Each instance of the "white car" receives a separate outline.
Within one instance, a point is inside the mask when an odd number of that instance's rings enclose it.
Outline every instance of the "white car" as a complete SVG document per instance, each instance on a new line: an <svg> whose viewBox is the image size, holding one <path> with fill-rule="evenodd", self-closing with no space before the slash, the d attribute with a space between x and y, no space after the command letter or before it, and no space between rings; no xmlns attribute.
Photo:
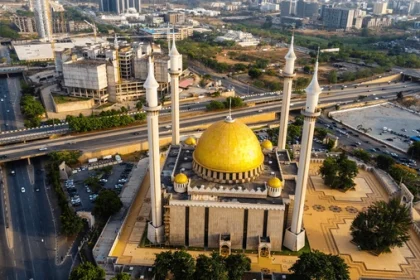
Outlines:
<svg viewBox="0 0 420 280"><path fill-rule="evenodd" d="M21 190L22 193L25 193L26 191L24 187L22 187Z"/></svg>
<svg viewBox="0 0 420 280"><path fill-rule="evenodd" d="M40 150L38 151L45 151L49 149L46 147L42 147L38 149Z"/></svg>

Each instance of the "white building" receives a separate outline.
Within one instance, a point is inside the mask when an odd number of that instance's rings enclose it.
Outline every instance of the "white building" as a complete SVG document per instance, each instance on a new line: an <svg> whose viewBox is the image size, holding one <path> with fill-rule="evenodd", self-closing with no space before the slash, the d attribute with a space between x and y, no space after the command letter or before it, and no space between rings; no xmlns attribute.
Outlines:
<svg viewBox="0 0 420 280"><path fill-rule="evenodd" d="M386 2L376 2L378 3L374 3L373 10L373 14L378 15L383 15L387 13L387 7L388 3Z"/></svg>
<svg viewBox="0 0 420 280"><path fill-rule="evenodd" d="M257 46L260 42L261 41L257 39L250 33L239 31L229 30L226 34L222 36L218 36L215 40L219 42L228 41L233 41L235 42L239 45L244 47L247 46Z"/></svg>
<svg viewBox="0 0 420 280"><path fill-rule="evenodd" d="M280 11L280 7L279 4L269 3L262 3L260 7L260 10L263 12L267 12Z"/></svg>

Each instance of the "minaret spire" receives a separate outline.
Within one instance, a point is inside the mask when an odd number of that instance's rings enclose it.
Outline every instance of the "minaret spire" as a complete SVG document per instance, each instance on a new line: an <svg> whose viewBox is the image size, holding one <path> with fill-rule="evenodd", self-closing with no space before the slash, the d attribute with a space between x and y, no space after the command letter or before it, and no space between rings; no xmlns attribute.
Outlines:
<svg viewBox="0 0 420 280"><path fill-rule="evenodd" d="M170 70L169 72L171 80L170 82L171 92L171 99L172 129L172 145L180 145L180 123L179 118L180 120L179 113L179 77L182 72L182 57L179 53L176 47L175 30L173 30L172 37L173 40L170 52L169 51L170 63Z"/></svg>
<svg viewBox="0 0 420 280"><path fill-rule="evenodd" d="M118 34L114 33L114 49L118 49L118 40L117 35Z"/></svg>
<svg viewBox="0 0 420 280"><path fill-rule="evenodd" d="M284 79L283 95L282 102L280 121L279 133L278 142L278 149L282 150L286 149L287 133L288 122L289 116L290 103L291 99L292 91L293 78L296 76L294 72L296 56L294 52L294 34L292 34L291 41L288 52L285 57L286 63L282 75Z"/></svg>
<svg viewBox="0 0 420 280"><path fill-rule="evenodd" d="M304 206L308 181L309 170L314 131L316 119L320 114L320 110L317 109L319 95L322 91L322 90L318 82L318 70L319 48L315 65L313 77L311 82L305 90L307 96L305 108L301 113L304 117L304 121L302 135L301 139L302 139L299 158L298 171L295 193L295 199L292 218L291 227L286 230L284 240L284 246L293 251L297 251L305 246L305 230L302 223L303 219Z"/></svg>
<svg viewBox="0 0 420 280"><path fill-rule="evenodd" d="M164 239L164 227L162 222L163 218L161 184L160 171L160 157L159 134L159 121L158 117L161 106L159 107L157 90L159 85L154 76L154 65L150 56L149 58L148 75L143 87L146 89L146 99L147 103L145 107L147 114L148 143L149 147L149 166L150 182L152 218L148 225L147 234L149 241L155 244L163 243Z"/></svg>

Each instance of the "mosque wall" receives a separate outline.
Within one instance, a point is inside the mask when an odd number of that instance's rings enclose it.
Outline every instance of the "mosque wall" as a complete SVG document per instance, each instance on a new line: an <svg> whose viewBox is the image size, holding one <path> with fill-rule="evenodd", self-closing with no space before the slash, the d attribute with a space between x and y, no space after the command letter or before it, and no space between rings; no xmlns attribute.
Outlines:
<svg viewBox="0 0 420 280"><path fill-rule="evenodd" d="M185 219L186 215L185 214L186 210L185 207L175 206L171 206L170 209L170 244L173 245L185 245Z"/></svg>
<svg viewBox="0 0 420 280"><path fill-rule="evenodd" d="M204 234L205 212L205 208L203 207L189 207L189 246L194 247L204 247Z"/></svg>
<svg viewBox="0 0 420 280"><path fill-rule="evenodd" d="M285 211L281 211L269 210L267 224L267 234L270 238L271 248L271 250L276 251L281 251L282 247L283 232L284 212Z"/></svg>
<svg viewBox="0 0 420 280"><path fill-rule="evenodd" d="M259 210L249 209L248 212L248 219L247 236L247 240L246 249L249 250L253 250L258 249L259 241L259 236L263 236L264 218L264 210Z"/></svg>
<svg viewBox="0 0 420 280"><path fill-rule="evenodd" d="M243 234L244 220L244 209L238 209L216 208L210 208L209 211L208 239L208 248L219 248L219 234L230 234L231 239L231 243L232 249L242 249Z"/></svg>
<svg viewBox="0 0 420 280"><path fill-rule="evenodd" d="M286 220L287 218L286 224L286 228L290 227L291 225L292 218L294 206L294 199L291 199L290 202L288 209L287 215Z"/></svg>

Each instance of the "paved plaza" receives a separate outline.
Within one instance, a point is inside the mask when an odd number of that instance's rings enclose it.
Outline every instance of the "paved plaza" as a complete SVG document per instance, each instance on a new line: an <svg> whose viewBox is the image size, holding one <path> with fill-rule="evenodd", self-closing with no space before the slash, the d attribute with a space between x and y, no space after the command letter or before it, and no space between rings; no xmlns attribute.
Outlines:
<svg viewBox="0 0 420 280"><path fill-rule="evenodd" d="M420 279L420 240L413 230L410 230L411 240L401 248L393 248L392 253L375 256L363 251L359 251L356 245L351 243L350 226L359 211L362 211L372 203L381 200L388 201L389 197L376 178L371 172L360 170L355 182L357 183L356 188L345 193L325 187L318 173L320 164L311 164L310 177L305 207L304 222L311 248L327 253L340 254L346 261L350 267L351 279L358 279L362 277L393 279Z"/></svg>
<svg viewBox="0 0 420 280"><path fill-rule="evenodd" d="M406 139L388 132L383 132L383 128L385 127L397 133L406 135L410 137L419 135L420 133L415 130L420 130L420 116L416 114L397 107L390 103L385 103L379 105L371 106L340 111L332 113L333 117L338 121L342 121L345 124L355 129L359 126L364 129L369 130L368 134L374 137L400 149L407 150L410 144L402 141ZM390 137L394 141L387 141Z"/></svg>
<svg viewBox="0 0 420 280"><path fill-rule="evenodd" d="M311 164L310 177L305 207L304 223L311 249L333 254L340 254L350 266L351 279L359 279L363 277L390 279L420 279L420 240L413 230L410 231L411 239L404 247L392 249L392 253L381 255L377 257L363 251L359 251L356 245L351 243L350 226L357 213L366 209L371 203L381 200L387 201L389 197L376 178L371 172L360 170L355 182L357 183L355 190L351 190L346 193L330 189L324 186L318 172L320 164ZM142 237L150 211L149 175L145 176L140 191L128 216L126 225L122 230L120 237L112 251L111 255L118 257L118 263L137 265L153 265L155 254L168 250L164 248L142 248L138 246ZM297 259L296 256L273 255L269 258L260 258L255 254L247 254L252 262L252 271L287 272ZM200 254L210 254L212 251L189 251L195 258Z"/></svg>

